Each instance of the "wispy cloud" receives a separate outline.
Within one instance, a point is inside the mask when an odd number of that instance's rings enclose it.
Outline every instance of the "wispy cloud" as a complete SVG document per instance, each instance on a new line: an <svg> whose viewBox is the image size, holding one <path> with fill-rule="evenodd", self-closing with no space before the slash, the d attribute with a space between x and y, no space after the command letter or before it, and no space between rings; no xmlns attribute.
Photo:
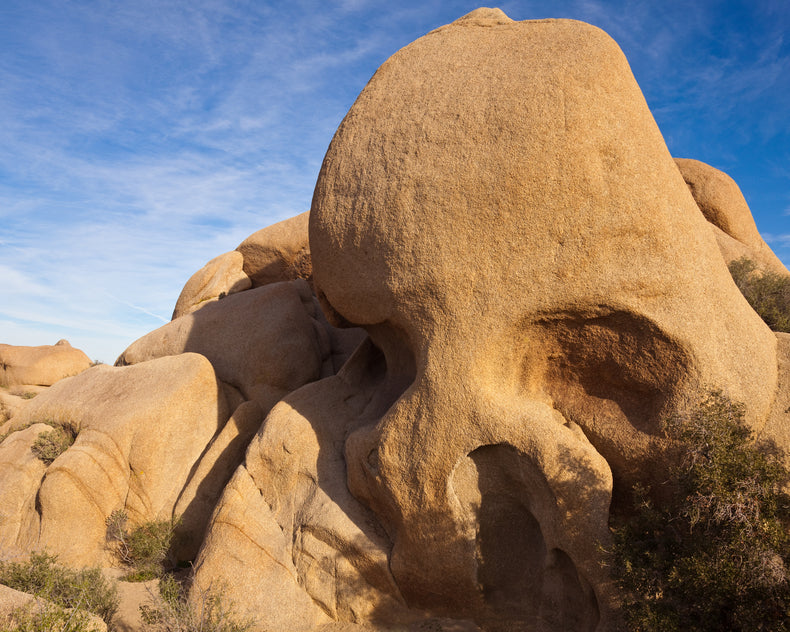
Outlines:
<svg viewBox="0 0 790 632"><path fill-rule="evenodd" d="M409 0L390 7L365 0L265 3L218 0L67 3L44 1L4 5L0 29L0 267L6 299L0 307L0 343L41 344L66 336L85 343L89 354L111 362L127 344L167 318L186 279L209 259L232 248L258 228L307 210L322 157L337 125L380 62L413 39L476 8L462 0ZM510 1L501 6L515 18L568 17L589 21L607 30L623 47L663 129L684 154L705 159L705 150L728 158L753 142L787 147L790 95L784 79L790 74L786 14L765 8L750 29L738 29L719 15L719 8L709 1L672 6L646 2L577 0L561 3L537 0L529 3ZM776 251L787 255L786 229L769 223ZM774 153L775 170L788 163L787 154ZM750 203L758 210L764 184ZM774 191L772 200L781 199L787 216L787 198Z"/></svg>

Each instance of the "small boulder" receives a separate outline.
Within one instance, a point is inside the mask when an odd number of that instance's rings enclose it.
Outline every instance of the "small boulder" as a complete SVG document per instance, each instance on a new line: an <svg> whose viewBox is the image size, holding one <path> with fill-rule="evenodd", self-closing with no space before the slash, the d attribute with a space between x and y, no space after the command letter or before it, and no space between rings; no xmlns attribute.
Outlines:
<svg viewBox="0 0 790 632"><path fill-rule="evenodd" d="M244 260L243 256L238 251L231 251L214 258L192 275L185 285L177 301L172 318L174 319L194 311L211 302L230 294L248 289L252 286L251 281L242 268Z"/></svg>
<svg viewBox="0 0 790 632"><path fill-rule="evenodd" d="M255 232L241 243L236 250L244 256L243 270L252 281L253 288L276 282L297 279L311 279L312 267L308 234L309 211L291 218L277 223Z"/></svg>

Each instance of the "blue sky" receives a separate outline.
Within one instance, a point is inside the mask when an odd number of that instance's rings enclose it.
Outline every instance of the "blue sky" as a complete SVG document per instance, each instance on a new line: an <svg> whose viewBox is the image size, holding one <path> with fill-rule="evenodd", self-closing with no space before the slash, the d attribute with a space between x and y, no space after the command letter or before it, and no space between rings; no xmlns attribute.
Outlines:
<svg viewBox="0 0 790 632"><path fill-rule="evenodd" d="M367 0L263 2L224 0L0 0L0 335L0 342L29 345L52 344L64 337L96 359L110 363L133 340L168 321L183 284L206 261L233 248L256 229L307 210L323 155L339 122L376 68L402 45L480 6L473 2L427 0L391 2ZM790 263L790 3L780 0L713 1L543 0L503 2L498 5L514 20L570 16L604 28L623 48L673 156L697 158L729 173L741 187L764 237L786 264Z"/></svg>

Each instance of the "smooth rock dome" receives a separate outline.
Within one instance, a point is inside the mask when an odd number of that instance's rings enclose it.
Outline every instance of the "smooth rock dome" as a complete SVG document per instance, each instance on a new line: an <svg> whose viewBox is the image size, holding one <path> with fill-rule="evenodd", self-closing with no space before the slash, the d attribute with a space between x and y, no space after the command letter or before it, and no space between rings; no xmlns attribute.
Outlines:
<svg viewBox="0 0 790 632"><path fill-rule="evenodd" d="M380 67L344 118L327 152L315 190L310 217L310 244L316 290L336 322L363 326L386 358L388 390L402 393L380 418L349 435L345 449L350 491L375 512L394 542L389 567L408 604L472 614L476 621L501 618L527 626L536 618L554 621L547 629L608 629L608 590L597 547L606 540L610 491L624 490L647 471L661 472L660 419L712 387L746 403L751 424L761 428L773 401L777 382L776 338L754 313L734 285L707 224L669 152L621 50L609 36L594 26L571 20L511 21L499 10L480 9L403 47Z"/></svg>

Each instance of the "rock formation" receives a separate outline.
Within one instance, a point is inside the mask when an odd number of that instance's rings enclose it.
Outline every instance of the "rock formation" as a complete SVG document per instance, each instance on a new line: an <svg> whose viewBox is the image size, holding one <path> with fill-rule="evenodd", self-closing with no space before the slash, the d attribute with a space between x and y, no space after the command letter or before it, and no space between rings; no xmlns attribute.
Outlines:
<svg viewBox="0 0 790 632"><path fill-rule="evenodd" d="M177 300L172 319L188 314L202 307L207 303L236 292L245 290L250 288L252 284L250 279L243 271L243 257L240 252L232 251L219 256L211 260L188 280Z"/></svg>
<svg viewBox="0 0 790 632"><path fill-rule="evenodd" d="M104 519L115 509L126 509L133 522L182 515L180 559L195 560L193 599L207 586L216 586L263 630L401 629L607 631L618 626L618 599L606 571L609 513L635 480L663 480L666 460L658 422L715 387L745 404L749 424L781 446L790 447L790 335L774 335L752 310L729 277L720 234L770 261L747 208L720 172L696 162L673 161L620 49L603 31L570 19L514 22L498 9L479 9L403 48L382 65L345 117L328 149L309 212L257 232L233 251L212 260L186 283L171 322L131 344L114 367L96 367L58 383L18 409L2 429L15 430L0 445L0 547L19 554L46 547L72 563L112 563L104 544ZM72 428L75 443L48 466L30 455L30 445L53 424Z"/></svg>
<svg viewBox="0 0 790 632"><path fill-rule="evenodd" d="M783 274L789 274L787 270L759 234L749 208L738 186L730 176L698 160L676 158L675 161L698 206L710 224L724 259L728 263L745 256L756 262L762 270Z"/></svg>
<svg viewBox="0 0 790 632"><path fill-rule="evenodd" d="M300 278L309 279L312 271L308 233L308 225L309 213L303 213L294 217L262 229L245 239L235 250L243 255L244 262L243 270L251 278L253 288L275 282Z"/></svg>
<svg viewBox="0 0 790 632"><path fill-rule="evenodd" d="M242 242L237 249L214 258L190 278L184 287L174 310L173 319L197 310L209 303L236 292L273 283L298 279L310 280L312 268L308 237L308 212L296 216L257 231Z"/></svg>
<svg viewBox="0 0 790 632"><path fill-rule="evenodd" d="M135 522L171 517L183 491L207 446L230 415L226 398L209 361L203 356L189 353L122 368L99 365L73 378L62 381L35 398L10 420L15 426L29 431L41 422L69 427L76 436L75 443L42 472L38 482L31 473L27 478L33 485L0 488L0 506L6 506L9 493L15 499L26 492L28 512L21 518L21 529L12 520L0 522L0 547L12 552L16 549L44 549L57 552L62 562L86 565L112 561L105 545L105 520L115 509L124 509ZM200 537L207 515L192 516L187 505L183 513L188 519L183 526L189 537ZM2 448L20 433L14 433L2 444Z"/></svg>
<svg viewBox="0 0 790 632"><path fill-rule="evenodd" d="M91 366L91 359L81 351L72 347L66 340L60 340L54 345L48 345L32 347L0 344L0 386L7 387L23 385L50 386L63 378L77 374Z"/></svg>

